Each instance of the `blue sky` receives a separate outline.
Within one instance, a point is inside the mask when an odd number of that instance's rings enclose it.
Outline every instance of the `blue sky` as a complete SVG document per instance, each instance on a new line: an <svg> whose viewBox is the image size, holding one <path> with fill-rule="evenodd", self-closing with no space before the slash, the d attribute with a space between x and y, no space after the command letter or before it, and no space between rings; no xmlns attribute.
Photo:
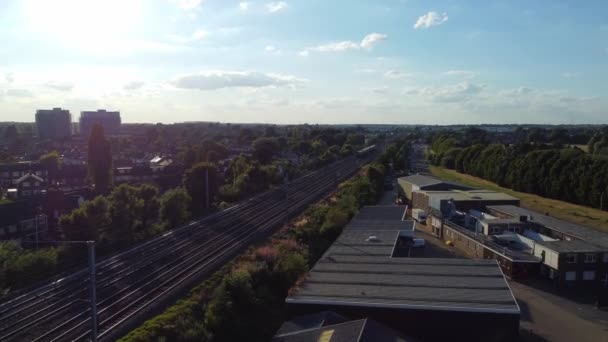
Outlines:
<svg viewBox="0 0 608 342"><path fill-rule="evenodd" d="M35 109L61 106L70 109L76 120L79 111L100 108L121 110L124 122L159 122L200 121L291 123L388 123L411 124L493 123L608 123L608 1L530 1L296 0L272 1L182 0L5 0L0 1L0 121L33 121Z"/></svg>

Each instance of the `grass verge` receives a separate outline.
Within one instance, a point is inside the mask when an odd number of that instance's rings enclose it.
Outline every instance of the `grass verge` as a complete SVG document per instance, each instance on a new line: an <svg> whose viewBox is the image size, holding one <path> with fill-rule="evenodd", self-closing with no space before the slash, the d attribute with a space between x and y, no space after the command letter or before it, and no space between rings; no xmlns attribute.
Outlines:
<svg viewBox="0 0 608 342"><path fill-rule="evenodd" d="M470 175L460 173L456 171L435 166L431 166L430 169L433 175L446 180L458 182L470 186L506 193L520 199L522 207L542 213L547 213L551 216L575 223L591 227L603 232L608 232L608 212L592 208L552 199L542 197L537 195L516 191L506 188L500 186L495 183Z"/></svg>

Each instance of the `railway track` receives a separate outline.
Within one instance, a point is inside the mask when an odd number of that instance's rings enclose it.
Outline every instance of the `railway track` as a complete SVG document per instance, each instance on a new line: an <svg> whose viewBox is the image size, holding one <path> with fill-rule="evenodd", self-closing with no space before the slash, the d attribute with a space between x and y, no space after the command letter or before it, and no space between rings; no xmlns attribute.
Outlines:
<svg viewBox="0 0 608 342"><path fill-rule="evenodd" d="M135 318L141 319L147 310L199 277L209 274L256 240L267 236L288 219L289 214L295 214L333 189L338 182L351 176L359 167L362 160L347 158L325 168L296 179L285 188L272 190L198 221L176 229L124 252L97 263L96 276L98 323L99 338L108 340ZM88 272L84 269L0 304L0 341L82 341L90 338L90 309L87 301L88 289Z"/></svg>

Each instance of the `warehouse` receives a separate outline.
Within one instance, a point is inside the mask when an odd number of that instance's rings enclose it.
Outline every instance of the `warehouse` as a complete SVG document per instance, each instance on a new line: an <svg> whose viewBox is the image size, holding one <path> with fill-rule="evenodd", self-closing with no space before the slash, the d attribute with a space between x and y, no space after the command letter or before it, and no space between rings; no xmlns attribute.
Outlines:
<svg viewBox="0 0 608 342"><path fill-rule="evenodd" d="M323 341L344 341L367 342L387 341L398 342L414 342L415 340L372 320L367 318L352 320L332 312L320 312L322 313L301 316L294 319L283 324L272 340L275 342L282 342Z"/></svg>
<svg viewBox="0 0 608 342"><path fill-rule="evenodd" d="M414 193L413 197L412 207L422 209L428 213L432 210L440 211L444 216L448 216L457 210L464 212L471 210L477 210L481 211L485 210L487 206L506 205L512 205L517 206L521 203L519 199L504 193L496 192L488 190L469 190L465 191L461 190L443 191L428 191L418 191Z"/></svg>
<svg viewBox="0 0 608 342"><path fill-rule="evenodd" d="M399 231L346 230L328 250L312 269L308 275L286 300L290 318L329 310L353 319L369 318L407 335L426 341L439 341L457 336L462 340L477 341L485 340L500 341L511 341L517 336L519 324L520 310L495 260L443 259L415 258L399 257Z"/></svg>
<svg viewBox="0 0 608 342"><path fill-rule="evenodd" d="M417 191L426 190L446 191L451 190L472 190L473 188L460 184L441 180L433 177L418 174L409 176L398 178L399 190L399 194L405 197L410 203L413 199L413 193Z"/></svg>

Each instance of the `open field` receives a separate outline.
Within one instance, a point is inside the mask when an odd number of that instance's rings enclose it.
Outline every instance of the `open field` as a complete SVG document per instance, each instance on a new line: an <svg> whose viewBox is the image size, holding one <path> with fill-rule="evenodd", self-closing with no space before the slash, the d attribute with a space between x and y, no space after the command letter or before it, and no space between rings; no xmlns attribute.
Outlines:
<svg viewBox="0 0 608 342"><path fill-rule="evenodd" d="M521 199L521 206L542 213L549 213L549 215L555 217L568 221L592 227L604 232L608 232L608 212L592 208L543 197L537 195L520 192L499 186L495 183L473 176L459 173L456 171L434 166L429 167L433 175L443 179L462 183L470 186L503 192Z"/></svg>

